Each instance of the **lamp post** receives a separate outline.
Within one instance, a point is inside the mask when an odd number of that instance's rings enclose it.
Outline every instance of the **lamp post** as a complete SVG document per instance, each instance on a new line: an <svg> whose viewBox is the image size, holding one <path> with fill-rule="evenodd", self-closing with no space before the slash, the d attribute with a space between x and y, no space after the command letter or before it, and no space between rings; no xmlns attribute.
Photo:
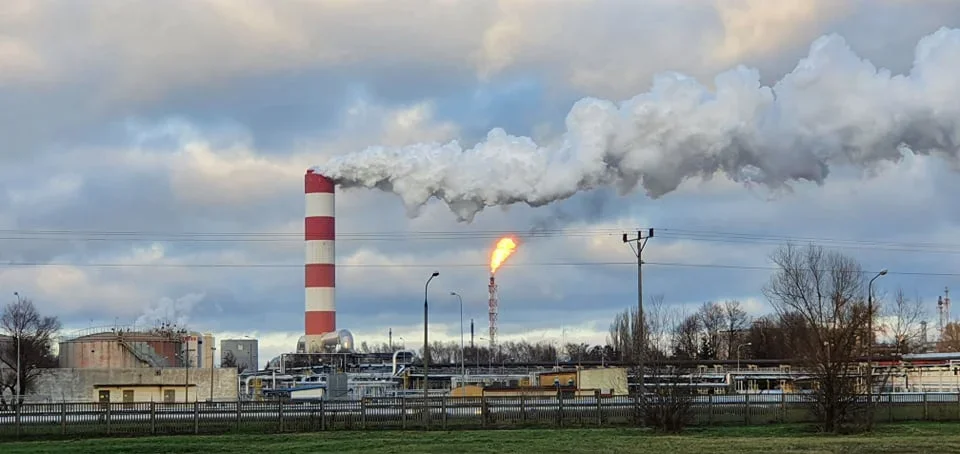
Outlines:
<svg viewBox="0 0 960 454"><path fill-rule="evenodd" d="M870 412L868 422L868 427L872 427L873 423L873 366L872 361L874 337L873 324L874 312L872 292L872 286L874 281L881 276L886 275L888 271L885 267L877 273L868 283L868 344L867 361L868 375L867 379L868 395L870 403Z"/></svg>
<svg viewBox="0 0 960 454"><path fill-rule="evenodd" d="M738 345L736 350L737 356L737 368L738 374L741 370L740 363L741 354L740 353L740 349L745 346L750 346L752 345L751 341L746 343Z"/></svg>
<svg viewBox="0 0 960 454"><path fill-rule="evenodd" d="M213 403L214 393L214 362L216 347L211 345L211 364L210 387L210 402Z"/></svg>
<svg viewBox="0 0 960 454"><path fill-rule="evenodd" d="M15 393L15 402L18 408L19 406L19 402L21 382L21 340L23 329L21 320L17 322L16 331L17 353L16 370ZM17 298L17 310L23 310L20 306L22 301L18 292L14 292L14 294Z"/></svg>
<svg viewBox="0 0 960 454"><path fill-rule="evenodd" d="M737 356L737 370L739 371L741 370L740 365L740 357L741 359L740 349L745 346L750 346L752 345L751 341L746 343L738 345L736 350Z"/></svg>
<svg viewBox="0 0 960 454"><path fill-rule="evenodd" d="M457 297L459 301L460 307L460 323L461 357L461 386L464 386L465 376L464 349L463 319L463 304L462 297L456 292L451 292L450 294Z"/></svg>
<svg viewBox="0 0 960 454"><path fill-rule="evenodd" d="M423 388L424 394L424 404L426 409L428 402L428 386L429 358L428 329L428 287L433 278L439 276L439 272L434 271L425 283L424 302L424 341L423 352L424 374ZM425 412L425 418L429 419L429 412Z"/></svg>

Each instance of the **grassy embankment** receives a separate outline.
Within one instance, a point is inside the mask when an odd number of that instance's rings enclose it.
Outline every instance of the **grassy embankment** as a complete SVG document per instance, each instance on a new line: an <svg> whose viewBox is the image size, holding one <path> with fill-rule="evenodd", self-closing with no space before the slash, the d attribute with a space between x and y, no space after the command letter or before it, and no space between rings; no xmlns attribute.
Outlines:
<svg viewBox="0 0 960 454"><path fill-rule="evenodd" d="M793 425L726 428L691 429L681 436L663 436L636 429L492 430L431 432L397 431L334 432L268 435L180 436L47 441L0 444L0 451L6 454L67 453L71 454L144 452L159 453L238 453L291 452L304 453L321 452L396 453L519 453L528 454L541 452L562 453L651 453L662 454L680 452L719 454L732 453L838 453L849 454L883 452L898 453L960 453L960 423L905 423L878 426L876 431L869 435L832 436L813 433L807 426Z"/></svg>

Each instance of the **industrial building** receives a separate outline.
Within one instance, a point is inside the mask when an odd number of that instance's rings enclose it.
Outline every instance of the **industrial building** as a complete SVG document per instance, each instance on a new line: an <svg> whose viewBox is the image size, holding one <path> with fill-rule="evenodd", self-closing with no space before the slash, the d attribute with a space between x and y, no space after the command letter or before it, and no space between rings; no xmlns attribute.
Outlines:
<svg viewBox="0 0 960 454"><path fill-rule="evenodd" d="M238 374L236 368L216 368L214 362L215 341L211 333L203 334L168 325L153 328L121 327L89 328L59 341L58 368L42 370L33 385L30 400L37 402L188 402L200 400L236 400L238 396Z"/></svg>
<svg viewBox="0 0 960 454"><path fill-rule="evenodd" d="M231 401L237 400L238 375L234 368L185 368L181 367L156 369L142 367L138 368L85 368L81 369L69 368L45 369L37 378L30 401L37 402L158 402Z"/></svg>
<svg viewBox="0 0 960 454"><path fill-rule="evenodd" d="M259 352L257 339L247 338L241 339L225 339L220 341L220 365L224 364L224 359L231 355L236 365L239 370L256 370L259 366L258 352Z"/></svg>

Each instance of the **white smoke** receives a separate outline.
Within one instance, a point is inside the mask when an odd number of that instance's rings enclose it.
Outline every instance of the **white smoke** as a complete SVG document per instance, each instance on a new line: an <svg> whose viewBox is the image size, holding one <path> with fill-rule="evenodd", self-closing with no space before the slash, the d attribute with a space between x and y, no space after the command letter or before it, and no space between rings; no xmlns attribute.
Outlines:
<svg viewBox="0 0 960 454"><path fill-rule="evenodd" d="M802 180L822 184L832 164L849 164L867 168L881 161L898 161L904 152L943 155L954 162L960 146L960 29L942 29L922 39L916 47L913 67L907 75L894 75L857 56L840 35L822 36L811 45L809 55L772 87L761 85L759 71L741 66L715 76L713 91L684 74L668 73L655 77L651 90L619 104L589 97L577 102L566 117L566 131L555 144L540 146L530 138L513 136L498 128L490 131L484 141L465 151L458 142L418 144L395 148L378 146L334 158L314 169L344 187L378 188L398 194L413 216L432 196L443 200L461 221L469 222L486 207L523 203L536 207L572 196L579 191L605 186L617 186L624 195L640 185L654 199L675 190L685 179L722 172L738 182L762 184L772 189L787 187L789 182Z"/></svg>
<svg viewBox="0 0 960 454"><path fill-rule="evenodd" d="M191 314L195 306L205 298L205 293L191 293L175 299L164 297L159 300L145 309L143 314L135 320L135 326L141 326L145 327L154 326L164 323L172 323L182 328L187 326L189 322Z"/></svg>

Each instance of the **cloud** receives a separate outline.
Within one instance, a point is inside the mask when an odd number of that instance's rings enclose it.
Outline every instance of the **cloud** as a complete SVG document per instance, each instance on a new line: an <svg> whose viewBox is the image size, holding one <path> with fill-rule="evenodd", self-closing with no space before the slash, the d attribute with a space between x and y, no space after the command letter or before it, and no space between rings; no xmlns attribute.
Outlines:
<svg viewBox="0 0 960 454"><path fill-rule="evenodd" d="M244 334L261 338L261 362L293 348L303 325L303 172L307 167L368 146L459 140L468 147L495 126L548 143L555 141L573 101L585 95L621 99L649 89L653 74L678 70L704 80L741 62L757 69L764 84L781 78L822 34L841 34L857 54L897 72L911 67L915 42L960 15L958 2L873 0L791 2L725 1L549 2L423 2L414 14L397 2L174 1L107 4L7 1L0 8L0 103L18 108L0 110L0 230L0 288L15 289L72 327L141 321L174 312L200 331L214 331L220 339ZM690 308L709 300L740 299L753 317L770 311L759 290L770 276L768 254L786 239L811 240L853 255L868 269L888 267L892 272L877 283L887 290L900 286L934 304L959 264L954 195L960 190L957 176L938 159L905 154L903 160L860 170L838 170L823 186L801 185L772 193L716 175L683 181L668 201L601 190L580 194L549 208L514 207L484 211L469 227L455 223L442 203L428 202L412 220L396 196L363 190L337 191L338 326L353 330L357 341L386 342L388 329L412 347L421 339L423 283L435 268L442 274L430 284L431 339L459 341L459 307L449 291L463 294L465 326L474 318L477 337L487 331L488 251L499 233L518 235L521 248L499 274L501 339L603 341L614 314L636 304L636 258L619 234L649 227L658 229L644 252L644 296L662 295L672 306Z"/></svg>

